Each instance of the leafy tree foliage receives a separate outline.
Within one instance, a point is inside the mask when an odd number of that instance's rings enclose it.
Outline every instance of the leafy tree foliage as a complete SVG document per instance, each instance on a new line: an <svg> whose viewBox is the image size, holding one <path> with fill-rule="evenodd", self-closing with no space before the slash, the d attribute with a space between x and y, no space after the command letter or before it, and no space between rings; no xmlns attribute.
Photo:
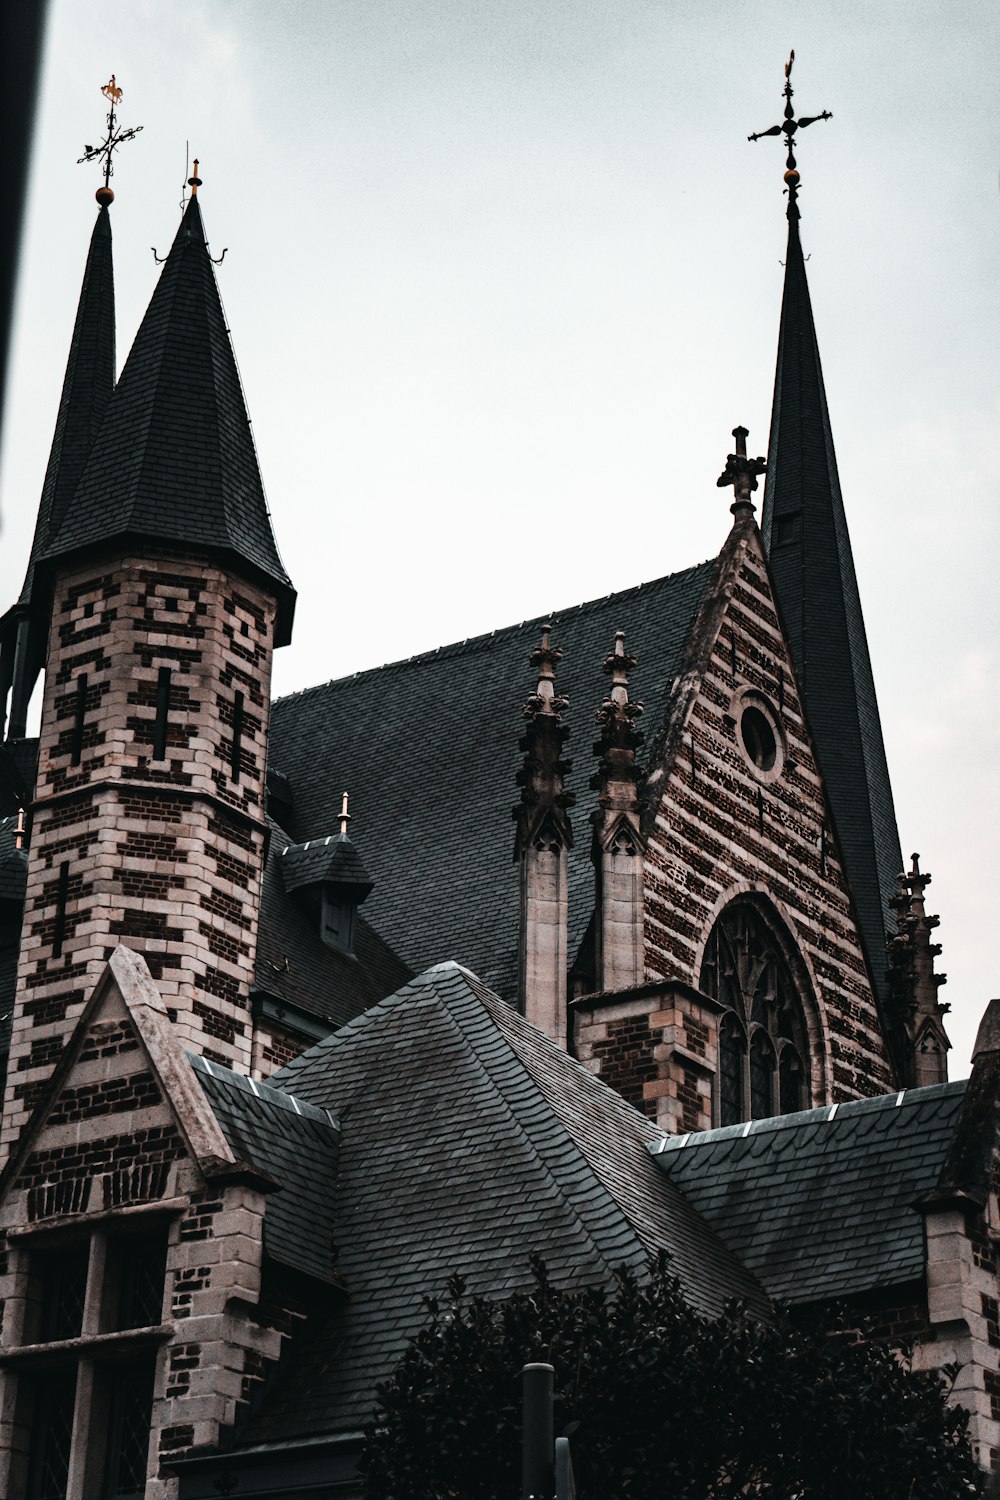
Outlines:
<svg viewBox="0 0 1000 1500"><path fill-rule="evenodd" d="M905 1352L852 1338L832 1325L804 1327L783 1317L771 1327L751 1320L735 1304L715 1321L693 1313L662 1261L644 1279L621 1269L611 1289L559 1290L536 1261L534 1287L503 1302L467 1295L462 1278L452 1278L445 1304L426 1298L428 1320L379 1394L363 1460L367 1500L516 1500L520 1492L520 1369L526 1361L548 1360L556 1370L556 1433L570 1433L579 1500L734 1500L738 1497L797 1500L956 1500L981 1494L981 1481L970 1450L965 1411L945 1405L946 1381L910 1370Z"/></svg>

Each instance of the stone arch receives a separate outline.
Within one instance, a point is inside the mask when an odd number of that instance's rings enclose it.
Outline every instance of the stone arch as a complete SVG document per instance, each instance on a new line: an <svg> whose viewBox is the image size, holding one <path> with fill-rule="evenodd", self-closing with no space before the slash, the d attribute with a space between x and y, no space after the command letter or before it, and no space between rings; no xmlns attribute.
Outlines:
<svg viewBox="0 0 1000 1500"><path fill-rule="evenodd" d="M767 894L749 885L725 892L716 905L696 957L697 986L725 1006L720 1019L715 1118L722 1123L819 1105L828 1101L828 1044L816 985L808 963L786 918Z"/></svg>

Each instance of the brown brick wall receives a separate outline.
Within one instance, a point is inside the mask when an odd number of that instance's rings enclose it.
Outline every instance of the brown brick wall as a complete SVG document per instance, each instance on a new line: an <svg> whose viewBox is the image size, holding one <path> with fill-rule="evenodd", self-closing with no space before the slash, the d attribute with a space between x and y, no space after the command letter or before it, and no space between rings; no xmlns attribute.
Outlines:
<svg viewBox="0 0 1000 1500"><path fill-rule="evenodd" d="M93 569L77 568L57 579L42 718L38 780L11 1056L11 1084L2 1135L6 1146L27 1117L27 1090L45 1078L92 984L118 941L143 952L186 1045L248 1072L252 1055L248 995L252 973L264 832L263 805L273 600L207 564L122 555ZM160 669L170 669L165 755L154 758ZM238 778L233 776L233 707L237 690L244 698ZM79 673L88 674L81 737Z"/></svg>
<svg viewBox="0 0 1000 1500"><path fill-rule="evenodd" d="M811 1089L813 1104L882 1093L893 1085L846 884L826 813L818 769L807 733L788 653L777 620L758 537L747 537L740 545L717 626L707 666L683 724L675 730L671 759L657 783L658 809L646 852L646 960L648 977L677 978L698 987L704 947L719 911L738 893L760 892L772 902L802 958L812 1002L807 1006L812 1068ZM731 709L740 690L763 693L780 721L785 737L782 772L772 776L758 774L743 753ZM673 1109L662 1120L669 1128L687 1128Z"/></svg>

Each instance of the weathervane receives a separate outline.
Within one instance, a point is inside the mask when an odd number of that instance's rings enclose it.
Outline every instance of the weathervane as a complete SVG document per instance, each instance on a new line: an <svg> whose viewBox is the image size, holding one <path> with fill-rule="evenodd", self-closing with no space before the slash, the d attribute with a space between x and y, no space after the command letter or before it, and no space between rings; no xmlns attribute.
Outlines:
<svg viewBox="0 0 1000 1500"><path fill-rule="evenodd" d="M116 108L124 94L113 73L108 83L101 86L101 92L110 103L107 118L107 136L100 146L85 145L84 155L78 159L78 164L104 158L104 186L98 190L96 196L99 203L110 203L114 196L109 184L110 177L113 173L113 152L122 144L134 138L142 129L142 125L124 130L118 130Z"/></svg>
<svg viewBox="0 0 1000 1500"><path fill-rule="evenodd" d="M797 131L810 125L818 120L826 120L833 117L830 112L824 111L818 116L795 119L791 101L793 94L790 80L795 54L793 49L785 67L784 106L784 123L748 136L748 140L755 141L764 137L785 135L787 150L786 172L783 176L788 188L789 198L788 217L798 217L797 195L800 178L793 149L794 138Z"/></svg>

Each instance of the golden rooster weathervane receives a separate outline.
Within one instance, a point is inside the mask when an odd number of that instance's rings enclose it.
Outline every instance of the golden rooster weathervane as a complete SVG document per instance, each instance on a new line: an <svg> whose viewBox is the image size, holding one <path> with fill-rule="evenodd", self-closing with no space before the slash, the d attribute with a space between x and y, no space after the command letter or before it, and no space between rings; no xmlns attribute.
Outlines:
<svg viewBox="0 0 1000 1500"><path fill-rule="evenodd" d="M101 86L101 93L110 102L106 123L107 134L103 143L97 146L86 145L83 156L78 159L78 164L104 158L104 186L98 189L96 196L99 203L105 205L113 201L114 195L110 187L110 177L113 173L113 153L121 144L134 138L142 129L142 125L122 130L118 130L116 110L123 97L123 89L117 84L114 72L107 83Z"/></svg>

